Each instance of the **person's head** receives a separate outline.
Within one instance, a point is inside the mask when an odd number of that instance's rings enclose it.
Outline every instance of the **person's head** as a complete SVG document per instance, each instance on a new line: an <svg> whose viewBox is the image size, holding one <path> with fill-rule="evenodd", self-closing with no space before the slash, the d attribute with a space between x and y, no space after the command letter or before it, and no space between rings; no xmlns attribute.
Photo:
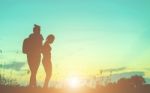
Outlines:
<svg viewBox="0 0 150 93"><path fill-rule="evenodd" d="M55 36L51 34L47 36L46 41L46 42L50 44L53 43L53 42L55 38Z"/></svg>
<svg viewBox="0 0 150 93"><path fill-rule="evenodd" d="M38 34L40 34L40 26L35 24L34 23L33 33Z"/></svg>

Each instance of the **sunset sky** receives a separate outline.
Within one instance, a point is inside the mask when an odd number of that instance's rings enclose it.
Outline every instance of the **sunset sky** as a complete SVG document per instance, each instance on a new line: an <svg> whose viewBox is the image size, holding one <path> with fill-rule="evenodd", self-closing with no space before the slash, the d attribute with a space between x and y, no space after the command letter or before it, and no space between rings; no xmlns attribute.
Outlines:
<svg viewBox="0 0 150 93"><path fill-rule="evenodd" d="M1 73L7 77L16 79L22 83L29 81L29 75L25 72L29 69L26 60L26 56L22 52L22 42L28 35L32 33L33 25L37 24L41 26L41 32L44 38L50 34L55 34L56 39L52 47L53 76L51 80L58 80L65 79L72 76L87 77L97 75L101 69L106 71L113 70L115 74L120 73L132 72L143 73L144 78L150 78L150 0L23 0L0 0L0 50L2 50L2 53L0 53L0 67ZM43 80L40 78L44 78L45 74L41 65L38 75L39 80ZM8 76L13 75L10 77Z"/></svg>

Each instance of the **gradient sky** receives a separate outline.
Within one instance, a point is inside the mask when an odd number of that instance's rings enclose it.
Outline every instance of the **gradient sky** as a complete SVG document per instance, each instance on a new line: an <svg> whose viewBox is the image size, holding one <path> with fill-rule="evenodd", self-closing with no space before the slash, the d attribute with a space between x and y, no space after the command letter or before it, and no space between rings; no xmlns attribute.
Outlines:
<svg viewBox="0 0 150 93"><path fill-rule="evenodd" d="M103 69L108 69L124 67L127 68L121 72L132 71L141 71L145 73L145 78L150 78L150 0L86 0L24 0L0 0L0 49L3 50L3 54L0 54L1 64L5 61L5 64L11 64L16 62L21 63L26 63L26 57L21 52L22 46L22 42L32 31L33 26L35 23L41 25L41 32L45 39L48 34L55 34L56 39L53 45L52 44L53 52L52 50L54 69L54 76L62 77L66 78L71 74L88 75L92 75L96 74L98 70ZM14 73L22 73L24 69L28 69L27 63L26 65L22 67L20 71L14 71ZM41 71L39 76L40 78L43 74L42 68L39 72ZM19 51L19 54L16 54L16 51Z"/></svg>

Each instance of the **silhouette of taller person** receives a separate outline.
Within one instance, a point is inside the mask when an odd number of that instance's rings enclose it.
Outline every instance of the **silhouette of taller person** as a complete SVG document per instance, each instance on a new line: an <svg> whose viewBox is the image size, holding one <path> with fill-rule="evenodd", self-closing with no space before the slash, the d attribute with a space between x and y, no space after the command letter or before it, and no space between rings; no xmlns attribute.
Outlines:
<svg viewBox="0 0 150 93"><path fill-rule="evenodd" d="M43 37L40 33L40 26L35 24L33 29L33 33L31 34L30 35L27 39L24 40L23 47L23 51L26 55L27 53L27 59L28 63L31 73L29 87L36 87L36 77L37 71L39 67L41 59L42 45Z"/></svg>
<svg viewBox="0 0 150 93"><path fill-rule="evenodd" d="M50 45L51 44L52 44L55 38L54 35L49 35L46 39L46 40L42 48L42 52L43 56L42 62L46 73L45 83L44 84L44 88L48 88L48 84L50 79L52 75L52 68L51 55L51 49L52 49Z"/></svg>

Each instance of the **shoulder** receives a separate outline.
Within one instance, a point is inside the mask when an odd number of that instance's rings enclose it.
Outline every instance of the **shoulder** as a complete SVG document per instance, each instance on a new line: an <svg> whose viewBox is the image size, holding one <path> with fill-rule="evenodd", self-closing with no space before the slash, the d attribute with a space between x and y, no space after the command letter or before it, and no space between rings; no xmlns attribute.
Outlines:
<svg viewBox="0 0 150 93"><path fill-rule="evenodd" d="M33 33L29 35L29 38L34 38L44 40L43 36L41 35L43 34L36 35L38 34L33 34Z"/></svg>
<svg viewBox="0 0 150 93"><path fill-rule="evenodd" d="M30 34L28 38L30 38L30 39L34 37L34 36L33 32L32 34Z"/></svg>

